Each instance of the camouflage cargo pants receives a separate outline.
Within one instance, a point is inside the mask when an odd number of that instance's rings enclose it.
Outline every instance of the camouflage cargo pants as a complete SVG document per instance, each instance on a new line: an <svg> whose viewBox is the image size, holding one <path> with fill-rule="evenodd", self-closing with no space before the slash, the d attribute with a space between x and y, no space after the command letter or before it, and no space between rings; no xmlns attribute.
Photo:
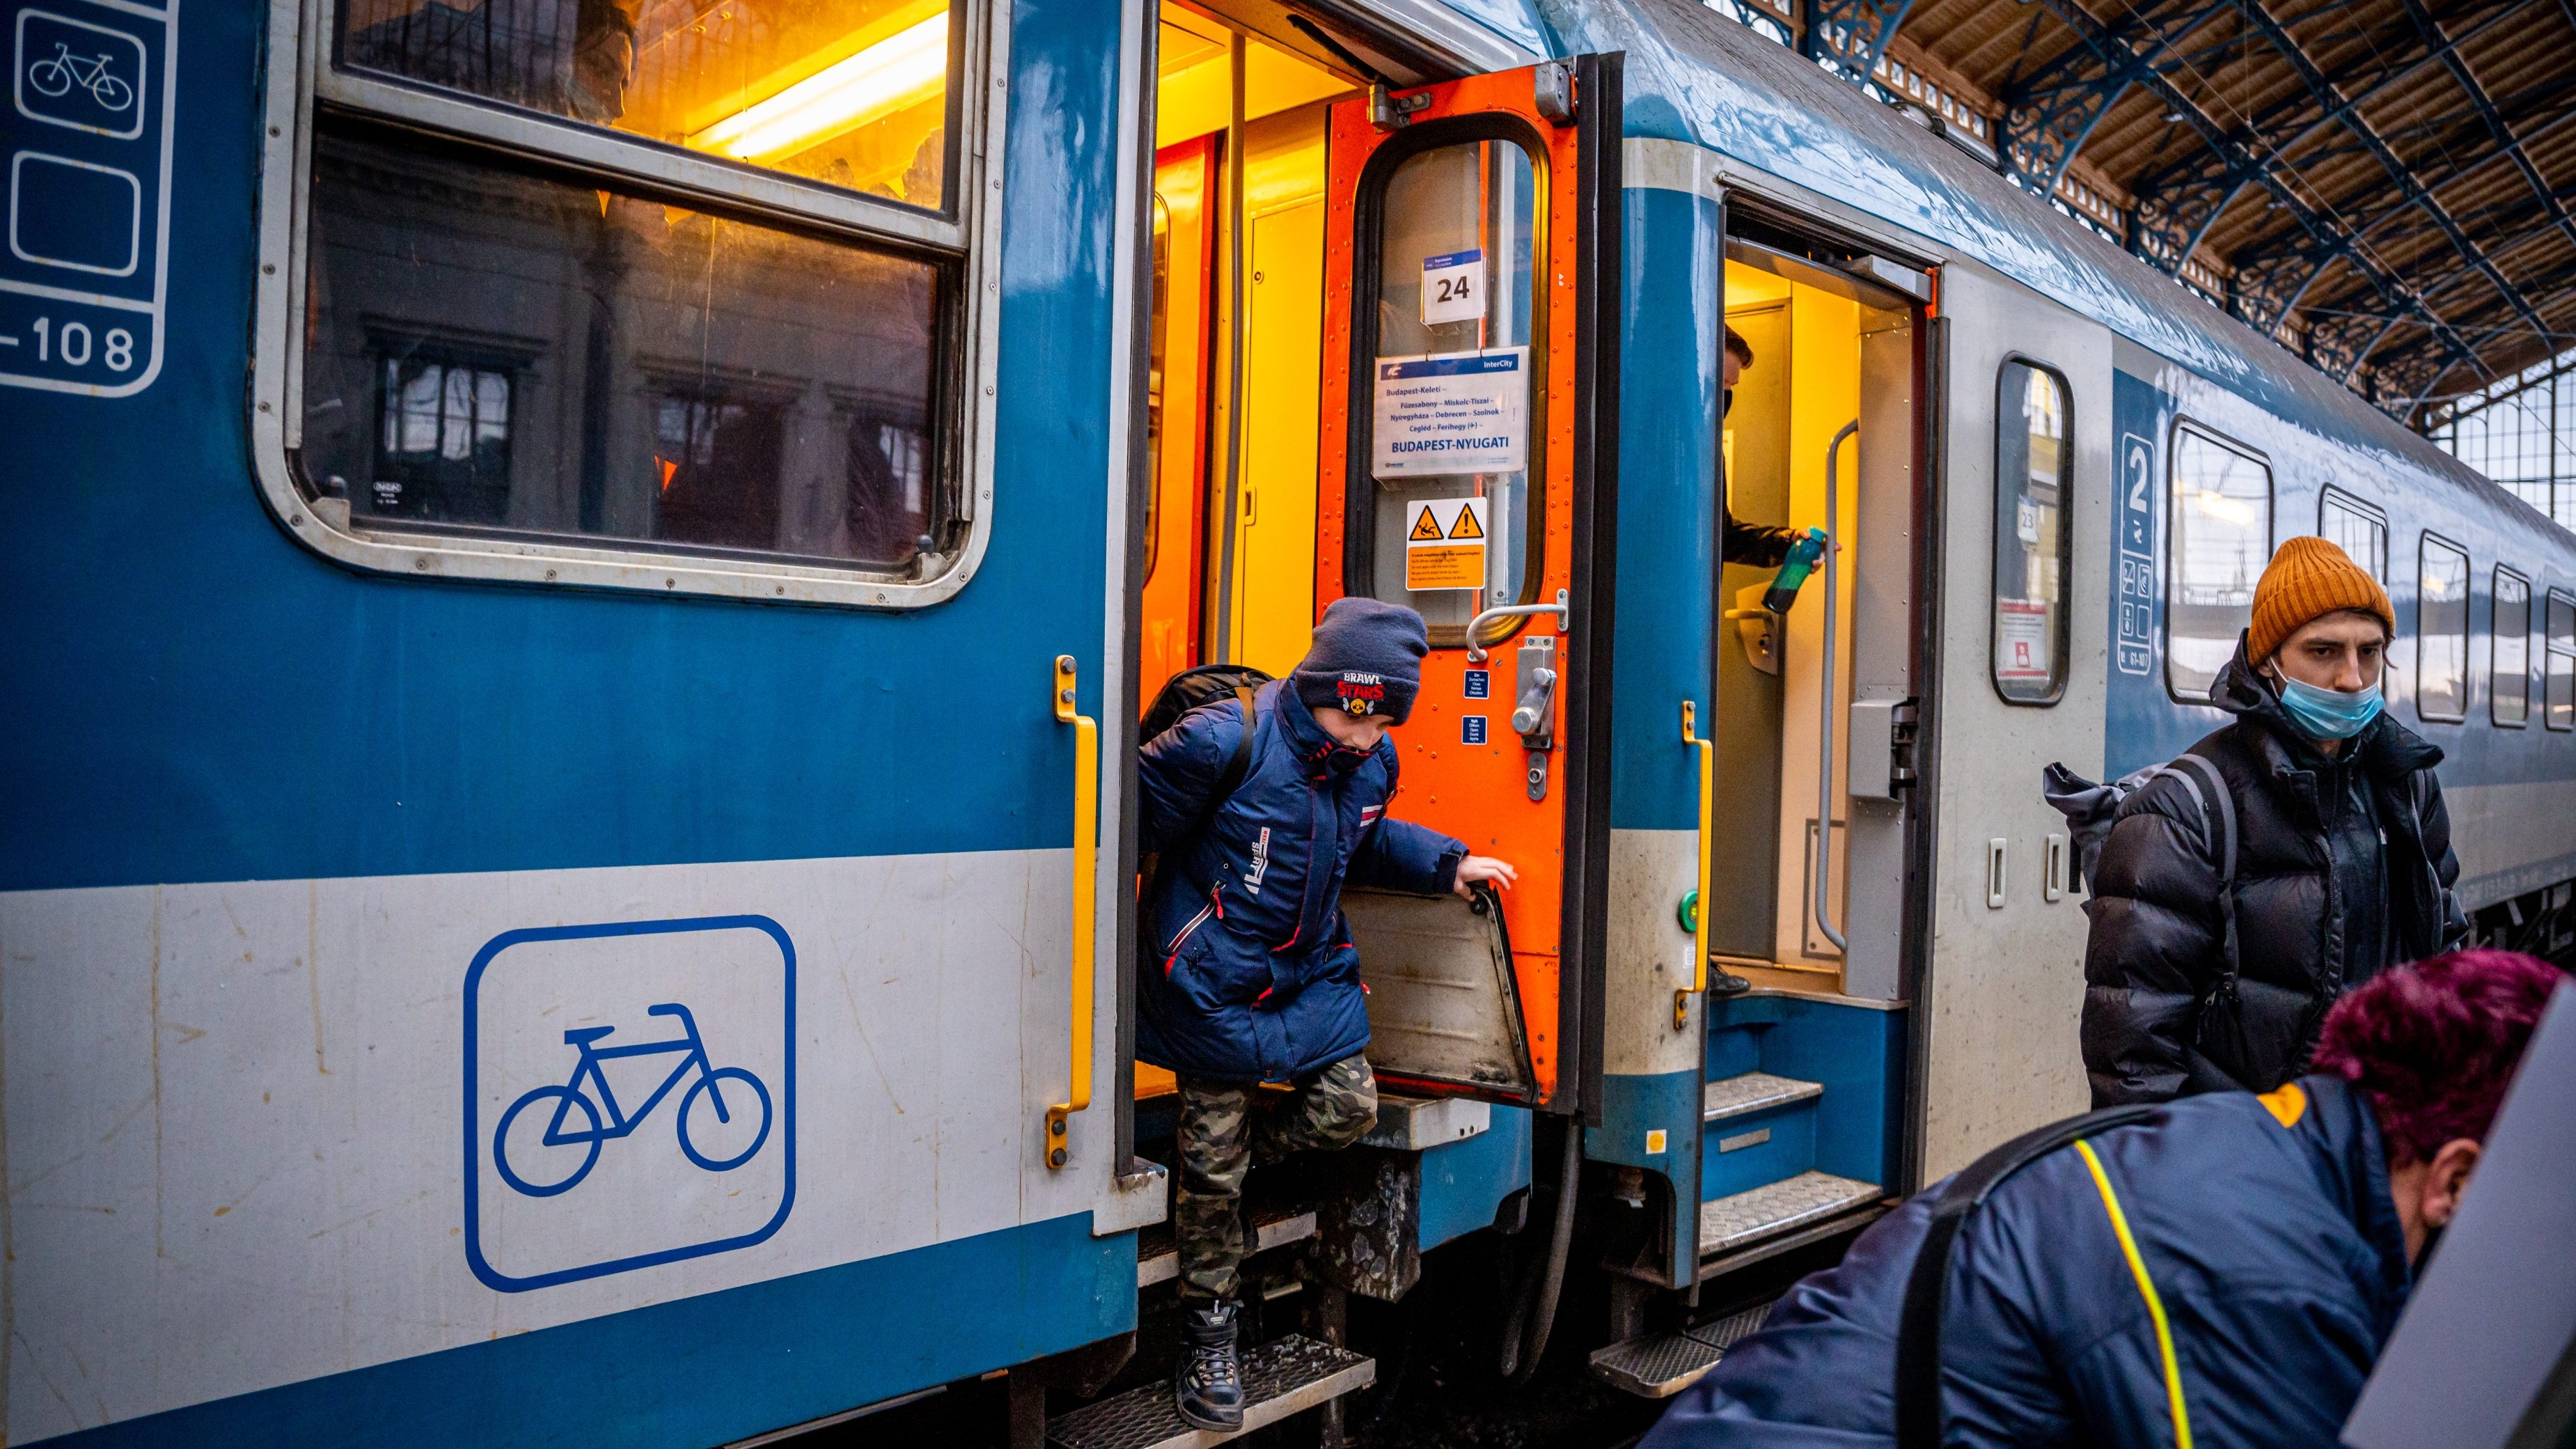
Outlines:
<svg viewBox="0 0 2576 1449"><path fill-rule="evenodd" d="M1239 1291L1239 1267L1251 1248L1240 1206L1245 1174L1254 1162L1270 1163L1299 1150L1345 1148L1366 1134L1376 1121L1377 1092L1366 1058L1355 1054L1296 1084L1287 1098L1262 1107L1257 1087L1180 1077L1181 1106L1176 1147L1181 1164L1173 1212L1180 1267L1180 1293L1193 1298L1234 1298Z"/></svg>

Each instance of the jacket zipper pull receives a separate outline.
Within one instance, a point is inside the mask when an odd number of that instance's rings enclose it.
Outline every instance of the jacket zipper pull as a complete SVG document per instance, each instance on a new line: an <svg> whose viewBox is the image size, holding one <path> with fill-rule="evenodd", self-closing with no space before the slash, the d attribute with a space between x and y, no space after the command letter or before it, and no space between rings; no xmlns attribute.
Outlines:
<svg viewBox="0 0 2576 1449"><path fill-rule="evenodd" d="M1221 882L1211 887L1211 894L1216 917L1221 920L1225 918L1222 902L1222 886Z"/></svg>

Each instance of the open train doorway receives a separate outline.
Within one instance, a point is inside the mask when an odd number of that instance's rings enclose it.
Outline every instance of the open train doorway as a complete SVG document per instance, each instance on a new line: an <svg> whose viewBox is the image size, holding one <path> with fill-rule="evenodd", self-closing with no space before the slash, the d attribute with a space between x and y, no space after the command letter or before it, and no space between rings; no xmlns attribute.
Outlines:
<svg viewBox="0 0 2576 1449"><path fill-rule="evenodd" d="M1722 409L1720 456L1728 529L1718 593L1717 792L1729 828L1719 834L1712 873L1734 887L1716 892L1709 941L1716 963L1763 986L1893 1001L1903 996L1913 740L1918 727L1919 585L1918 380L1929 276L1894 264L1803 243L1786 233L1740 221L1728 239L1725 281L1730 383Z"/></svg>

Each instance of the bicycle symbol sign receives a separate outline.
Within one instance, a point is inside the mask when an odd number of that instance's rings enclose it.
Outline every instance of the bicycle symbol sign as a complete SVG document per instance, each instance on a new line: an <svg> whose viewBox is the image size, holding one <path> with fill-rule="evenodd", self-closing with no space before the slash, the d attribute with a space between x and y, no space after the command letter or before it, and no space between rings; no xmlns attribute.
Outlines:
<svg viewBox="0 0 2576 1449"><path fill-rule="evenodd" d="M488 1287L516 1292L756 1245L776 1233L792 1209L795 1180L794 949L784 929L765 916L738 916L516 929L487 942L467 971L464 994L465 1245L470 1268Z"/></svg>
<svg viewBox="0 0 2576 1449"><path fill-rule="evenodd" d="M19 13L15 50L15 104L29 118L124 140L139 136L144 120L141 103L146 59L145 45L135 34L32 8Z"/></svg>
<svg viewBox="0 0 2576 1449"><path fill-rule="evenodd" d="M580 1055L568 1084L531 1089L505 1112L493 1137L493 1163L505 1183L526 1196L545 1197L571 1190L597 1166L605 1141L630 1136L684 1077L696 1073L674 1116L680 1152L706 1172L728 1172L754 1157L768 1138L773 1114L770 1092L757 1076L738 1067L712 1068L692 1013L679 1003L649 1006L649 1015L677 1017L684 1031L680 1038L602 1048L594 1044L616 1032L612 1025L566 1030L564 1040ZM622 1113L602 1063L610 1059L679 1053L682 1059L631 1116ZM511 1149L514 1125L539 1119L525 1116L534 1107L545 1122L530 1142L527 1130L520 1133L519 1166L529 1171L514 1170ZM693 1140L692 1121L697 1121L695 1138L731 1132L731 1139L749 1138L736 1152L728 1140L711 1155ZM720 1083L736 1081L735 1100L729 1109ZM576 1108L584 1123L570 1124Z"/></svg>

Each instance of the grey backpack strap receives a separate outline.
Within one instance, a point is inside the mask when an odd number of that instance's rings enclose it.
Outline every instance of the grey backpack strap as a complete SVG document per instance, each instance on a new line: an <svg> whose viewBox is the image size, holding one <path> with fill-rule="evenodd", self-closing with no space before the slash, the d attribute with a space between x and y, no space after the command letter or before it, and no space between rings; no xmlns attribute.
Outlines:
<svg viewBox="0 0 2576 1449"><path fill-rule="evenodd" d="M2228 999L2235 998L2240 967L2235 888L2238 847L2238 821L2232 794L2216 764L2204 757L2188 753L2179 756L2162 771L2180 780L2203 808L2205 840L2208 817L2214 814L2219 824L2216 838L2210 842L2214 847L2222 922L2222 976L2215 995Z"/></svg>

